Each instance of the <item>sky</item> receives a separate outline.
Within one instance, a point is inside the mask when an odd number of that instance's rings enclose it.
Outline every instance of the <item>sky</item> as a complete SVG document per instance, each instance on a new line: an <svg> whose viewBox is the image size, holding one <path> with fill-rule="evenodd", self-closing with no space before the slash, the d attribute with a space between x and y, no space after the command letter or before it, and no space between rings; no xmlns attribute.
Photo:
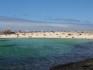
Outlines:
<svg viewBox="0 0 93 70"><path fill-rule="evenodd" d="M10 21L10 18L12 22L12 18L18 18L19 20L22 19L33 21L45 22L49 22L49 23L45 23L48 24L49 24L51 22L52 23L59 23L57 24L61 23L74 24L93 24L93 0L0 0L0 19L1 21L3 16L3 20L5 17L5 21L8 16Z"/></svg>

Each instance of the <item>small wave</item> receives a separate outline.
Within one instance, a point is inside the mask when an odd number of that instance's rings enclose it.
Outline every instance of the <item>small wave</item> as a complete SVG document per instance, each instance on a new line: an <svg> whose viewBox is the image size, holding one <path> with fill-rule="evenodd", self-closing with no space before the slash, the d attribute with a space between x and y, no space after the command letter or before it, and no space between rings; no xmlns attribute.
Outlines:
<svg viewBox="0 0 93 70"><path fill-rule="evenodd" d="M0 39L0 43L2 41L10 41L7 39Z"/></svg>
<svg viewBox="0 0 93 70"><path fill-rule="evenodd" d="M0 45L0 47L14 47L18 45L15 44L11 44L7 45Z"/></svg>

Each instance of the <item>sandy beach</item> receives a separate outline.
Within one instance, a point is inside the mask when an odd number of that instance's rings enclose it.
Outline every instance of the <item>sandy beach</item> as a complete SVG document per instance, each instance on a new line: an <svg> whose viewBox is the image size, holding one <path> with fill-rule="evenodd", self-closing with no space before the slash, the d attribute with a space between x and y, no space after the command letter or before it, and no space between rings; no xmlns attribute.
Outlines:
<svg viewBox="0 0 93 70"><path fill-rule="evenodd" d="M18 32L14 34L6 34L8 35L4 34L2 34L1 33L0 38L78 38L89 39L93 39L93 34L90 30L90 32L74 32L76 31L70 32L65 32L67 31L61 32L63 31L59 31L53 32L55 31L51 32L53 31L49 32L34 32L20 33Z"/></svg>

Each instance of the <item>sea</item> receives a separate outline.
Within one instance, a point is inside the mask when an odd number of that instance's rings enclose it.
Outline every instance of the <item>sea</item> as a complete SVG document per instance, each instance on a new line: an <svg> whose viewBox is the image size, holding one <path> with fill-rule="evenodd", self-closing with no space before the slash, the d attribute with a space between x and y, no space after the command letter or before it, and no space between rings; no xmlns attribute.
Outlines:
<svg viewBox="0 0 93 70"><path fill-rule="evenodd" d="M0 41L0 70L48 70L53 66L59 65L61 64L65 64L71 62L75 62L86 59L91 58L93 58L93 45L86 45L86 43L93 42L93 40L91 39L76 39L72 38L74 39L60 38L13 38L9 39L5 38L1 38Z"/></svg>

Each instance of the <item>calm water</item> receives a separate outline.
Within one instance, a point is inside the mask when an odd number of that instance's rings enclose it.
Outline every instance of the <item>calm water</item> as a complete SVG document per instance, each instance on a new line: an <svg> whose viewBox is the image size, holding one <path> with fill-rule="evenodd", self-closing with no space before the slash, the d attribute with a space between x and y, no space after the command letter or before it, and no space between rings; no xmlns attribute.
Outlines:
<svg viewBox="0 0 93 70"><path fill-rule="evenodd" d="M88 58L92 58L93 57L92 53L93 55L93 47L87 46L89 47L83 47L83 48L78 45L79 44L81 44L93 41L93 40L81 39L18 39L14 38L16 39L0 39L0 70L3 69L9 70L7 69L14 70L49 70L50 67L58 64L63 64L65 63L77 61Z"/></svg>

